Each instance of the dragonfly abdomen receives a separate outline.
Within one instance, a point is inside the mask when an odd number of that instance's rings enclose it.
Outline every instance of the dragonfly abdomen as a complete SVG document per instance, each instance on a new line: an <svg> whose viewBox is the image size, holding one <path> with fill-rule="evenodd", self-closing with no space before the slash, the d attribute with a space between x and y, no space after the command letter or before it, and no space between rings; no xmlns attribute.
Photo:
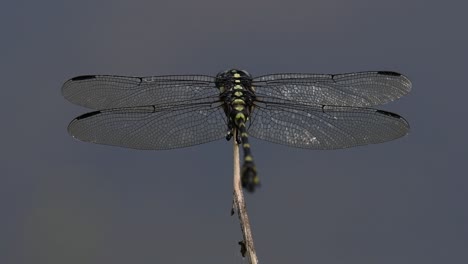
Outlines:
<svg viewBox="0 0 468 264"><path fill-rule="evenodd" d="M243 151L244 151L244 161L243 166L241 172L241 182L243 187L252 193L254 191L256 186L260 185L260 181L256 169L251 151L249 142L248 138L248 134L246 130L246 126L244 122L242 122L238 129L241 138Z"/></svg>

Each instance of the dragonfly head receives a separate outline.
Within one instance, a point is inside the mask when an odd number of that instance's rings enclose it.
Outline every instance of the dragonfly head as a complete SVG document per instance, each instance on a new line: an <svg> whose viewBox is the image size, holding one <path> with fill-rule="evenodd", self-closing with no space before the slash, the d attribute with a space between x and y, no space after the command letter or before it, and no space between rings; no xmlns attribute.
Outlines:
<svg viewBox="0 0 468 264"><path fill-rule="evenodd" d="M229 84L231 84L235 82L235 80L240 80L242 84L247 85L245 84L250 84L252 81L252 77L248 72L244 70L233 69L229 69L224 71L219 72L216 76L216 85L219 89L219 87L230 86Z"/></svg>

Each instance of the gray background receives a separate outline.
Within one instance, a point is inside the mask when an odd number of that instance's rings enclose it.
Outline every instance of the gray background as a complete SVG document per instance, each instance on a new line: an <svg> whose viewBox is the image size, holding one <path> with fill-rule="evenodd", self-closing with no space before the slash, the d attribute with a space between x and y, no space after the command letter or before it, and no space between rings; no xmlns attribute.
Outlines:
<svg viewBox="0 0 468 264"><path fill-rule="evenodd" d="M64 80L80 74L158 75L167 74L211 74L233 67L245 69L255 75L279 72L335 73L368 70L395 70L410 76L414 89L411 94L382 108L399 113L409 120L412 129L409 136L389 143L336 151L315 151L296 149L252 140L253 150L263 183L262 189L246 197L260 263L468 263L467 157L468 151L466 107L468 58L467 5L459 1L347 1L343 0L297 1L70 1L6 1L0 9L1 137L0 166L0 263L243 263L237 242L242 238L237 219L229 215L232 196L232 142L221 141L174 151L139 151L77 142L66 133L66 126L71 119L87 110L71 104L61 97L60 88Z"/></svg>

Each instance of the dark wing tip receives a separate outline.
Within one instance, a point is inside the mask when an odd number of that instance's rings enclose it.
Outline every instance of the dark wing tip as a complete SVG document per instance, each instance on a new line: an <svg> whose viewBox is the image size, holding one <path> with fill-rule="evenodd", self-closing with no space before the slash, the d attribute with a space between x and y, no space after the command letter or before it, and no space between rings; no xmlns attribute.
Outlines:
<svg viewBox="0 0 468 264"><path fill-rule="evenodd" d="M61 90L62 96L64 96L67 100L71 102L79 105L83 105L82 103L76 102L72 99L73 95L77 91L79 87L76 87L82 84L78 83L81 81L92 80L97 78L99 76L95 75L80 75L82 76L77 76L70 79L66 81L63 85Z"/></svg>
<svg viewBox="0 0 468 264"><path fill-rule="evenodd" d="M75 120L79 120L91 117L92 116L96 115L101 113L101 111L92 111L94 112L89 112L81 115L75 118Z"/></svg>
<svg viewBox="0 0 468 264"><path fill-rule="evenodd" d="M400 80L402 86L400 87L404 92L404 94L406 94L411 91L412 85L412 84L408 77L404 75L397 72L389 71L378 71L377 73L380 75L390 76L395 77Z"/></svg>
<svg viewBox="0 0 468 264"><path fill-rule="evenodd" d="M390 71L378 71L378 74L392 76L401 76L402 74L396 72Z"/></svg>
<svg viewBox="0 0 468 264"><path fill-rule="evenodd" d="M80 81L84 80L95 79L96 77L96 75L81 75L83 76L78 76L71 79L71 81Z"/></svg>
<svg viewBox="0 0 468 264"><path fill-rule="evenodd" d="M377 113L385 115L398 119L402 119L403 118L399 115L395 113L390 112L382 110L376 110Z"/></svg>
<svg viewBox="0 0 468 264"><path fill-rule="evenodd" d="M403 117L395 113L390 112L382 110L376 110L376 113L388 116L389 117L396 119L400 121L405 124L405 126L409 129L410 127L409 122Z"/></svg>
<svg viewBox="0 0 468 264"><path fill-rule="evenodd" d="M92 111L94 112L89 112L81 115L72 120L69 124L67 128L68 133L72 136L72 137L77 138L74 132L76 132L72 129L77 125L77 121L79 126L80 119L81 120L97 115L101 113L101 111Z"/></svg>

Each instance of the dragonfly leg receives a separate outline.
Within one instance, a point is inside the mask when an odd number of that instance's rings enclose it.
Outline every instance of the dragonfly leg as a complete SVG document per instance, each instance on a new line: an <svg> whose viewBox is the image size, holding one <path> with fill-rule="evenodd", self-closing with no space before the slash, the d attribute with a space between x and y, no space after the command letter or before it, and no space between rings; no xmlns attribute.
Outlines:
<svg viewBox="0 0 468 264"><path fill-rule="evenodd" d="M231 124L228 124L228 129L226 135L226 140L229 141L233 136L233 129Z"/></svg>
<svg viewBox="0 0 468 264"><path fill-rule="evenodd" d="M226 140L229 141L233 136L232 131L228 131L226 134Z"/></svg>
<svg viewBox="0 0 468 264"><path fill-rule="evenodd" d="M240 134L241 133L236 133L236 141L238 145L242 144L242 138Z"/></svg>

